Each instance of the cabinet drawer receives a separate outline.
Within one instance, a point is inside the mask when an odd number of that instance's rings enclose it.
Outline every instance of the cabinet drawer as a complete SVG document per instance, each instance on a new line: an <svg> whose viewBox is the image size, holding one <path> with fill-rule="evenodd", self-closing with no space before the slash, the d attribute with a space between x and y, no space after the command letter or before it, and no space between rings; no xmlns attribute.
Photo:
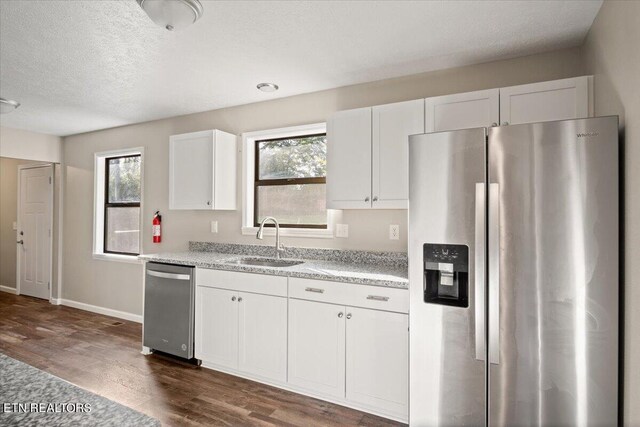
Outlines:
<svg viewBox="0 0 640 427"><path fill-rule="evenodd" d="M390 288L319 280L296 278L289 278L289 297L308 300L351 306L398 312L408 313L409 303L409 294L407 290L403 289Z"/></svg>
<svg viewBox="0 0 640 427"><path fill-rule="evenodd" d="M287 277L258 274L200 268L196 268L196 285L200 286L220 288L239 291L287 297Z"/></svg>

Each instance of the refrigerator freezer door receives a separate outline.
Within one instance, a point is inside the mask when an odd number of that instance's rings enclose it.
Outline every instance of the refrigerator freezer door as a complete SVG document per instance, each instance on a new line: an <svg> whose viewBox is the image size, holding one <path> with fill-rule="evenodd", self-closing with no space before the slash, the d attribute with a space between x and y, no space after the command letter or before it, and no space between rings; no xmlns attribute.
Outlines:
<svg viewBox="0 0 640 427"><path fill-rule="evenodd" d="M485 356L484 335L482 327L478 331L484 336L476 337L476 317L484 319L483 301L476 300L476 265L483 262L483 251L476 251L476 243L482 249L484 245L484 199L486 130L482 128L411 136L409 144L410 161L409 242L410 317L410 425L415 426L481 426L485 424ZM437 298L424 291L428 280L436 281L433 291ZM476 203L483 204L477 210Z"/></svg>
<svg viewBox="0 0 640 427"><path fill-rule="evenodd" d="M499 354L489 358L489 425L494 426L600 426L617 424L618 352L618 130L617 116L492 128L489 132L488 155L488 181L497 191L489 193L489 233L497 225L498 235L489 235L489 284L496 280L497 288L489 287L489 312L489 331L499 331L499 337L490 337L489 344L498 343ZM499 317L499 325L491 324Z"/></svg>

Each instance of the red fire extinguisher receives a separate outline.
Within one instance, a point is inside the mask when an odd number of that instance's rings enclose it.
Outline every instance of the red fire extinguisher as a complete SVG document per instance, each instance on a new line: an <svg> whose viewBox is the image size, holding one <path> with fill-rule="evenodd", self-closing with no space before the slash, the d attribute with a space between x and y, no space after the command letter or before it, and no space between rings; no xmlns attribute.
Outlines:
<svg viewBox="0 0 640 427"><path fill-rule="evenodd" d="M156 211L153 218L152 223L152 227L153 243L160 243L161 241L161 220L162 218L159 212L160 211Z"/></svg>

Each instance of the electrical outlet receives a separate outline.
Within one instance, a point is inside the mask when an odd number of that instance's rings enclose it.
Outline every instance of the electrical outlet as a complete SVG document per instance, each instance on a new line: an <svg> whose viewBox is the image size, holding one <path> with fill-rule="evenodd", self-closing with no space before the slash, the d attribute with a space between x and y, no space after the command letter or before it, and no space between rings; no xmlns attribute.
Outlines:
<svg viewBox="0 0 640 427"><path fill-rule="evenodd" d="M348 224L336 224L336 237L341 238L347 238L348 236Z"/></svg>
<svg viewBox="0 0 640 427"><path fill-rule="evenodd" d="M399 234L400 230L399 229L399 225L390 225L389 232L389 239L392 240L399 240Z"/></svg>
<svg viewBox="0 0 640 427"><path fill-rule="evenodd" d="M211 233L218 233L218 222L216 221L211 221L210 228Z"/></svg>

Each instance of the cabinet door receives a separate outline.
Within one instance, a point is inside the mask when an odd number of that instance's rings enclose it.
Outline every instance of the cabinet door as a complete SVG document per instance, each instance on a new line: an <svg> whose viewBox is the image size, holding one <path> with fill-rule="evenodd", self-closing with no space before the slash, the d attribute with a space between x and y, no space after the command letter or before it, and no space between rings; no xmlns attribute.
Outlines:
<svg viewBox="0 0 640 427"><path fill-rule="evenodd" d="M509 87L500 89L500 107L501 123L506 124L515 124L581 118L592 116L592 110L590 106L589 96L591 83L591 77L585 76L581 77L545 82Z"/></svg>
<svg viewBox="0 0 640 427"><path fill-rule="evenodd" d="M409 344L408 315L375 310L347 307L346 336L346 396L348 400L380 409L406 418L408 413L408 395L409 391L408 378Z"/></svg>
<svg viewBox="0 0 640 427"><path fill-rule="evenodd" d="M235 210L237 206L236 194L237 192L236 180L237 150L237 140L236 135L231 134L217 130L215 130L214 159L214 197L213 208L216 210Z"/></svg>
<svg viewBox="0 0 640 427"><path fill-rule="evenodd" d="M499 123L499 89L485 90L429 98L425 99L425 132L436 132L481 127L488 127Z"/></svg>
<svg viewBox="0 0 640 427"><path fill-rule="evenodd" d="M187 134L170 136L169 193L169 209L213 209L213 131L204 131Z"/></svg>
<svg viewBox="0 0 640 427"><path fill-rule="evenodd" d="M328 120L327 129L327 208L334 209L355 209L371 207L371 108L357 109L337 112Z"/></svg>
<svg viewBox="0 0 640 427"><path fill-rule="evenodd" d="M345 319L343 306L295 299L289 299L289 354L288 358L289 374L288 382L293 385L324 394L339 397L344 397L345 391Z"/></svg>
<svg viewBox="0 0 640 427"><path fill-rule="evenodd" d="M408 136L414 134L424 133L424 101L420 99L411 101L373 107L372 156L373 161L372 190L372 208L381 208L404 209L408 208Z"/></svg>
<svg viewBox="0 0 640 427"><path fill-rule="evenodd" d="M241 292L238 299L239 311L239 370L266 378L285 382L287 369L287 298Z"/></svg>
<svg viewBox="0 0 640 427"><path fill-rule="evenodd" d="M197 286L196 296L195 345L195 356L200 360L235 369L238 365L238 296L236 292L221 289Z"/></svg>

